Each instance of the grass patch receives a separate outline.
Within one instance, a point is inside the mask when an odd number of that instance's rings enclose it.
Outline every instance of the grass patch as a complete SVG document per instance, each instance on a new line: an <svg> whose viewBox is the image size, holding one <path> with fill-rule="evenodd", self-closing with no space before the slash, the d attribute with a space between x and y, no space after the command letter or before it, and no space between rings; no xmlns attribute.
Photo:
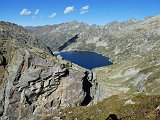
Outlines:
<svg viewBox="0 0 160 120"><path fill-rule="evenodd" d="M41 119L44 120L53 120L53 116L45 116Z"/></svg>
<svg viewBox="0 0 160 120"><path fill-rule="evenodd" d="M160 104L160 96L156 95L142 95L144 94L136 95L127 95L121 94L123 95L116 95L112 96L93 106L85 107L87 106L76 107L63 109L61 110L61 114L56 114L66 120L73 120L77 118L79 120L105 120L110 114L114 113L120 119L129 120L133 119L140 120L146 120L146 119L150 120L154 120L160 118L160 116L158 116L158 111L156 111L156 107ZM130 99L135 102L135 104L125 105L124 107L124 103Z"/></svg>

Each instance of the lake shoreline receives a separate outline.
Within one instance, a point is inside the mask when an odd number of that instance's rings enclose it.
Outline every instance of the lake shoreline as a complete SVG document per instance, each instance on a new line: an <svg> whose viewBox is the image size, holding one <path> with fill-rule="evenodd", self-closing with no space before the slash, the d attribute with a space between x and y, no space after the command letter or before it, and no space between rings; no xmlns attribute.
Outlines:
<svg viewBox="0 0 160 120"><path fill-rule="evenodd" d="M113 64L108 57L104 56L103 55L96 52L86 51L82 51L76 50L68 51L64 50L60 52L54 52L54 55L57 56L61 57L61 58L71 62L87 69L91 70L95 68L106 66L112 65Z"/></svg>

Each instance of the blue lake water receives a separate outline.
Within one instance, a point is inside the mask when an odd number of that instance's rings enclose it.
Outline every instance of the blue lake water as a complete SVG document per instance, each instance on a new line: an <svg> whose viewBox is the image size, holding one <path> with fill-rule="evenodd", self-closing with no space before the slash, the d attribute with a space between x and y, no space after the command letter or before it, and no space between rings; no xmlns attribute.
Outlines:
<svg viewBox="0 0 160 120"><path fill-rule="evenodd" d="M111 60L110 62L109 59L107 57L103 56L100 54L94 52L82 51L73 51L71 52L60 52L60 55L66 60L71 61L71 62L76 64L87 69L91 69L90 70L97 67L107 66L112 64Z"/></svg>

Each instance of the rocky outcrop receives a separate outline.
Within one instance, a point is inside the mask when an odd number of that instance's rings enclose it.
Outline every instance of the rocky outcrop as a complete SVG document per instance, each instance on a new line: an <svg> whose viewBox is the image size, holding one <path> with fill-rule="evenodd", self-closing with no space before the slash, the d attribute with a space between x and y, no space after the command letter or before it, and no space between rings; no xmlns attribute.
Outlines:
<svg viewBox="0 0 160 120"><path fill-rule="evenodd" d="M64 60L61 60L54 56L53 56L42 50L34 47L29 44L25 44L15 38L6 38L2 36L0 39L1 44L0 51L1 49L0 58L0 115L0 119L5 120L18 120L16 119L25 120L35 120L40 119L47 115L51 114L58 110L58 108L68 107L73 106L77 106L81 105L84 100L87 96L83 88L84 84L82 79L85 75L86 69L80 67L76 65L70 63ZM88 104L91 103L97 88L96 78L94 74L90 71L88 75L89 83L93 86L90 89L90 93L91 99Z"/></svg>

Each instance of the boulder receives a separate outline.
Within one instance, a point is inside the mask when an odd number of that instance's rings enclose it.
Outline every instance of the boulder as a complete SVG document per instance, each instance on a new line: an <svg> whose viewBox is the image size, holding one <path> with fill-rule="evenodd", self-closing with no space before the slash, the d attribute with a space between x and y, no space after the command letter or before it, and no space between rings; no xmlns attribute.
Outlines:
<svg viewBox="0 0 160 120"><path fill-rule="evenodd" d="M59 117L53 117L53 119L51 120L63 120Z"/></svg>
<svg viewBox="0 0 160 120"><path fill-rule="evenodd" d="M130 99L126 101L124 105L131 105L136 103Z"/></svg>
<svg viewBox="0 0 160 120"><path fill-rule="evenodd" d="M160 104L156 109L156 110L160 110Z"/></svg>

